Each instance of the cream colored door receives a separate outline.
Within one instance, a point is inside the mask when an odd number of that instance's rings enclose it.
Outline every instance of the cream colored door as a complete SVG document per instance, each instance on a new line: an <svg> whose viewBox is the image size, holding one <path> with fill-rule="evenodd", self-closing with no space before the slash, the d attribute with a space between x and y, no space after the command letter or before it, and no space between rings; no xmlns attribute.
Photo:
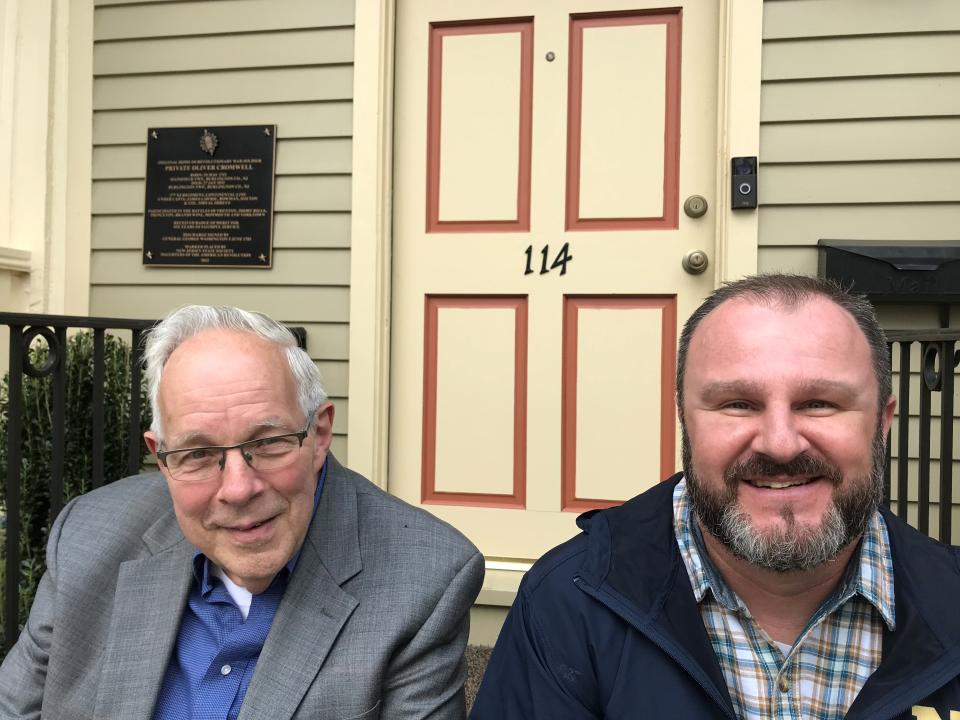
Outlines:
<svg viewBox="0 0 960 720"><path fill-rule="evenodd" d="M680 266L684 253L697 248L713 259L714 207L698 219L681 211L685 197L702 194L712 205L716 185L717 3L706 0L658 6L642 0L569 0L456 2L442 0L398 2L396 36L394 217L389 490L458 526L490 559L529 560L574 534L577 511L624 501L673 472L677 465L673 372L678 324L712 288L713 272L691 275Z"/></svg>

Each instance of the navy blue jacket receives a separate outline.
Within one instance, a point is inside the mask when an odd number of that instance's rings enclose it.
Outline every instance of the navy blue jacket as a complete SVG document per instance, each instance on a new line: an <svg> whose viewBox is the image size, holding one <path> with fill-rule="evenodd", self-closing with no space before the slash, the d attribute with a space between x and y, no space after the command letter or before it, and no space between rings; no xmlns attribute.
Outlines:
<svg viewBox="0 0 960 720"><path fill-rule="evenodd" d="M672 517L672 493L679 475L616 508L588 513L577 519L583 533L546 554L525 576L493 653L471 715L472 720L687 719L735 718L722 672L711 648L675 538ZM884 510L892 548L895 578L896 632L884 631L882 661L845 716L851 720L911 720L915 711L921 720L937 717L913 707L931 708L944 720L960 709L960 552L923 536Z"/></svg>

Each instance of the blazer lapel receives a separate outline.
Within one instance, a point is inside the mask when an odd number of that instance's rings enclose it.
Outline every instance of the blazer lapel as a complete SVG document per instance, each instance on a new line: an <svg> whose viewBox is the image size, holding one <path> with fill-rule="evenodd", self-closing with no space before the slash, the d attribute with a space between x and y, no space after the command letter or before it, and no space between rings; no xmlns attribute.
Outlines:
<svg viewBox="0 0 960 720"><path fill-rule="evenodd" d="M269 717L273 720L285 720L291 717L315 679L340 631L359 603L357 599L343 590L341 585L361 571L362 565L359 546L356 491L345 477L345 469L329 454L326 483L306 540L260 656L256 671L246 694L239 720Z"/></svg>
<svg viewBox="0 0 960 720"><path fill-rule="evenodd" d="M182 535L170 509L142 536L152 555L122 563L119 572L110 630L105 649L96 706L95 717L150 718L178 632L192 577L192 548Z"/></svg>

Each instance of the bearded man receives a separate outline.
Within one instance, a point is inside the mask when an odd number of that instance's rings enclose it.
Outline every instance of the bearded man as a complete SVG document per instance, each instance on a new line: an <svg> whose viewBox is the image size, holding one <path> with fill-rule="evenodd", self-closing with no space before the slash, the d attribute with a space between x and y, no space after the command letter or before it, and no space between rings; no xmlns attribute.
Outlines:
<svg viewBox="0 0 960 720"><path fill-rule="evenodd" d="M578 521L583 533L543 557L525 577L497 644L471 717L479 719L682 718L933 720L960 717L960 643L958 551L924 537L881 507L885 442L895 409L886 339L868 302L828 282L804 276L762 275L717 289L686 322L678 347L677 404L682 433L683 472L617 508L584 514Z"/></svg>

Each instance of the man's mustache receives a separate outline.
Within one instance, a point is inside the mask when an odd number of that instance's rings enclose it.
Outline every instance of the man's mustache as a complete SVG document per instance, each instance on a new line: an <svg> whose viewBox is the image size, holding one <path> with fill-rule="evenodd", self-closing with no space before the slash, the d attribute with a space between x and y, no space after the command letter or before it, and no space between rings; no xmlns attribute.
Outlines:
<svg viewBox="0 0 960 720"><path fill-rule="evenodd" d="M728 487L748 478L784 476L821 476L828 480L835 485L839 485L842 479L842 474L838 468L823 460L804 453L802 453L785 463L777 462L768 456L761 454L756 454L729 467L724 474L724 480Z"/></svg>

